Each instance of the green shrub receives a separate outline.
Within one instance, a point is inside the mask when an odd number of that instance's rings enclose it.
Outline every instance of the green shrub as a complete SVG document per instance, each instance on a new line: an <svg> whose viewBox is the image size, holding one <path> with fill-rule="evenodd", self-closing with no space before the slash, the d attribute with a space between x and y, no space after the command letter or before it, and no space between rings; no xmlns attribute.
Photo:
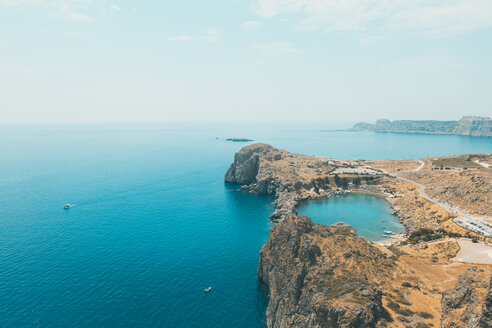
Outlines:
<svg viewBox="0 0 492 328"><path fill-rule="evenodd" d="M420 322L416 324L415 327L416 328L429 328L433 326L426 323Z"/></svg>
<svg viewBox="0 0 492 328"><path fill-rule="evenodd" d="M435 317L431 314L427 312L421 311L423 312L419 312L420 317L424 318L425 319L430 319Z"/></svg>
<svg viewBox="0 0 492 328"><path fill-rule="evenodd" d="M405 323L409 323L410 321L407 319L403 317L397 317L397 319L401 322Z"/></svg>
<svg viewBox="0 0 492 328"><path fill-rule="evenodd" d="M387 305L389 308L396 312L396 311L400 309L400 308L399 304L396 303L392 301L389 301Z"/></svg>
<svg viewBox="0 0 492 328"><path fill-rule="evenodd" d="M400 250L400 249L393 245L387 247L389 251L390 250L394 255L394 259L395 257L396 259L403 255L408 255L408 254Z"/></svg>
<svg viewBox="0 0 492 328"><path fill-rule="evenodd" d="M396 311L395 312L401 315L406 316L411 316L415 313L412 310L408 309L401 309L403 308L400 309Z"/></svg>
<svg viewBox="0 0 492 328"><path fill-rule="evenodd" d="M398 302L405 305L410 306L412 305L409 301L403 298L402 298L398 300Z"/></svg>

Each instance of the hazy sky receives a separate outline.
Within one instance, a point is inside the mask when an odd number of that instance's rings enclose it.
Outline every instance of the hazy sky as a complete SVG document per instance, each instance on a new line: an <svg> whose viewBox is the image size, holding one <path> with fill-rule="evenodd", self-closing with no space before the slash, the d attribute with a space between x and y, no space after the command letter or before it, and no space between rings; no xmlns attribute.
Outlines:
<svg viewBox="0 0 492 328"><path fill-rule="evenodd" d="M492 0L164 0L160 1L132 0L0 0L0 123L223 121L371 121L384 117L391 119L457 119L464 115L492 115Z"/></svg>

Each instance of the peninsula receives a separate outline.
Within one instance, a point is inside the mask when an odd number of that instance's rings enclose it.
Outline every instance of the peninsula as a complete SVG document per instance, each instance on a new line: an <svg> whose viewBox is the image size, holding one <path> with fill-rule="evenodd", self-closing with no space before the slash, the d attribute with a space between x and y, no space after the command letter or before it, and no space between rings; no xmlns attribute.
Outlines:
<svg viewBox="0 0 492 328"><path fill-rule="evenodd" d="M492 119L487 117L466 116L458 121L446 121L424 120L398 120L392 121L385 119L378 119L375 124L365 123L357 123L349 130L354 131L367 131L384 132L407 133L447 134L474 136L479 136L492 137Z"/></svg>
<svg viewBox="0 0 492 328"><path fill-rule="evenodd" d="M489 256L478 254L490 254L492 250L486 243L492 235L492 222L489 217L492 213L492 154L466 154L461 156L402 160L373 161L332 159L293 154L264 144L254 144L245 147L238 152L225 176L225 182L237 184L245 191L275 196L275 212L270 215L275 224L266 243L261 250L258 271L259 281L268 288L269 299L266 315L267 327L492 327L492 262ZM385 196L408 232L385 244L372 243L360 238L352 227L340 222L330 226L314 225L310 218L298 216L296 207L300 201L350 192L376 193Z"/></svg>

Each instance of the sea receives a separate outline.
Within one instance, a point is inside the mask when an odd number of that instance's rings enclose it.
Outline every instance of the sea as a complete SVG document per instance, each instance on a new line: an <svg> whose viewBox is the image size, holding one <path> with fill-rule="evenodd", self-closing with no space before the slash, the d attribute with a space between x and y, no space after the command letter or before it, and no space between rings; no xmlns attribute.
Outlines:
<svg viewBox="0 0 492 328"><path fill-rule="evenodd" d="M272 198L243 192L235 185L224 184L223 177L236 152L248 143L227 142L228 137L250 138L295 153L334 158L361 159L396 159L478 152L492 153L492 138L456 136L335 131L346 127L334 123L290 124L244 124L47 125L0 126L0 327L263 327L267 298L264 288L258 284L256 274L260 248L266 241L272 224L267 217L273 212ZM350 196L303 205L302 213L312 215L315 222L328 224L342 219L353 225L361 235L373 240L383 227L378 225L377 232L365 220L381 225L397 224L384 200L371 196ZM62 208L67 202L75 205L68 209ZM209 293L202 292L206 287L212 287Z"/></svg>

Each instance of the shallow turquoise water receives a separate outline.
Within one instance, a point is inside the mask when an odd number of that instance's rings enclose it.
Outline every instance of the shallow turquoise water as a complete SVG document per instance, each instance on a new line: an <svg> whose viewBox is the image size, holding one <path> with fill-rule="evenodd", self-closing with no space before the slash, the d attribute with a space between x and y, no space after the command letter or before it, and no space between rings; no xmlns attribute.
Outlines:
<svg viewBox="0 0 492 328"><path fill-rule="evenodd" d="M324 125L272 125L153 125L131 126L118 125L70 126L3 126L0 132L0 327L262 327L266 300L257 283L256 272L259 250L266 240L271 226L268 218L273 210L270 199L237 191L237 187L223 184L223 176L234 155L244 144L223 141L227 137L248 137L294 152L344 158L395 158L450 154L474 151L492 152L490 139L449 136L407 135L364 133L320 132ZM62 207L68 201L76 206L64 211ZM201 291L208 286L214 287L207 296ZM347 211L361 210L352 206Z"/></svg>
<svg viewBox="0 0 492 328"><path fill-rule="evenodd" d="M342 222L350 225L356 229L359 235L368 240L375 241L383 241L386 239L383 235L384 230L389 230L395 233L401 233L405 231L404 227L392 213L393 211L389 203L384 198L377 196L364 194L351 193L343 195L339 195L327 198L319 199L307 202L298 207L298 211L300 215L307 216L311 218L315 224L331 225L337 222Z"/></svg>

